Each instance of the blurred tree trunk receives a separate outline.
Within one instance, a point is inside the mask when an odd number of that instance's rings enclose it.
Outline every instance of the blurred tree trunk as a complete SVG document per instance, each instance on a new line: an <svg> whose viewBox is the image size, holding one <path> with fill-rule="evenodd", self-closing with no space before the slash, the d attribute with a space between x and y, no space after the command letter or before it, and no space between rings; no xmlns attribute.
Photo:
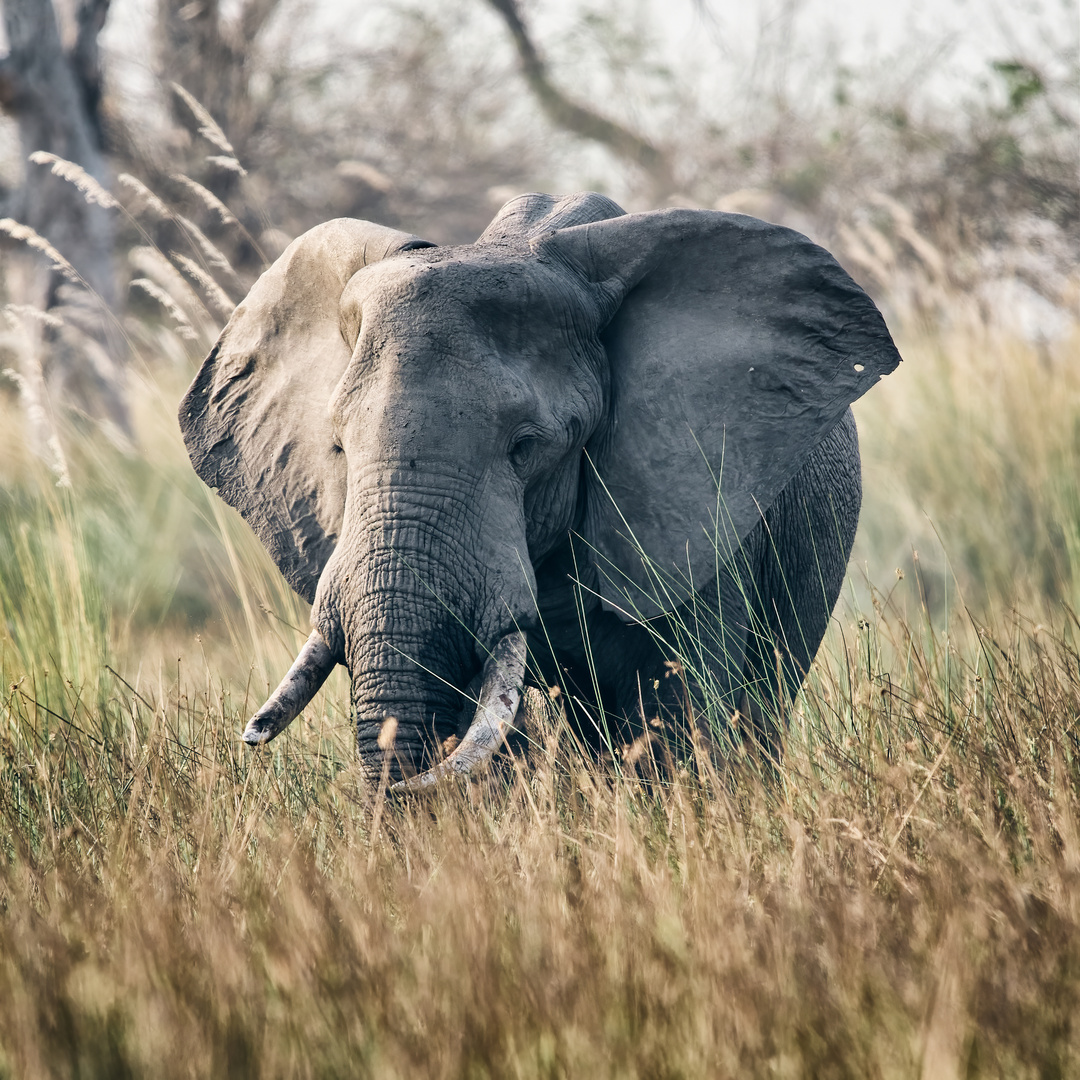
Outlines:
<svg viewBox="0 0 1080 1080"><path fill-rule="evenodd" d="M523 20L516 0L487 0L488 4L498 13L505 23L517 50L524 79L549 120L561 129L603 145L626 162L640 168L649 176L652 198L658 203L676 190L669 156L645 137L614 121L585 104L573 100L552 82L545 62L541 56Z"/></svg>
<svg viewBox="0 0 1080 1080"><path fill-rule="evenodd" d="M49 396L95 418L110 420L125 436L130 430L121 365L116 361L122 347L105 309L116 310L113 211L89 201L79 186L50 173L48 164L27 164L24 183L7 198L4 213L47 239L71 264L96 298L72 285L34 253L21 248L8 251L8 291L11 302L55 313L60 322L27 321L30 342L23 380L39 441L54 441L56 432L39 430L47 421ZM108 185L101 109L102 73L97 38L104 24L110 0L71 0L60 10L65 17L60 25L51 0L3 0L3 15L10 52L0 60L0 106L18 122L24 157L41 150L73 163L104 188Z"/></svg>

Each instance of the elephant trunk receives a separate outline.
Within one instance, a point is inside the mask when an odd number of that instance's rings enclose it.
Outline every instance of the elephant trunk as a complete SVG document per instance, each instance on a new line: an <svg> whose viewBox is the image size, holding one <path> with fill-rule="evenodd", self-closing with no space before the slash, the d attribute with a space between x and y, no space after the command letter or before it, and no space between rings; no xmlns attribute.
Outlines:
<svg viewBox="0 0 1080 1080"><path fill-rule="evenodd" d="M413 786L427 787L436 777L460 773L485 761L501 744L515 716L524 675L525 629L535 621L534 587L519 510L491 508L491 501L457 476L420 474L409 469L379 471L351 489L341 538L321 577L312 612L315 633L279 690L248 725L246 742L271 739L303 706L336 661L346 663L351 677L351 702L361 765L373 779L414 780ZM450 737L465 735L456 752L445 758L443 749Z"/></svg>
<svg viewBox="0 0 1080 1080"><path fill-rule="evenodd" d="M388 777L395 780L420 772L438 760L444 741L457 734L462 713L468 705L465 689L471 680L475 664L463 636L441 620L432 635L386 635L355 617L345 629L346 652L352 681L352 709L356 727L357 746L362 766L373 779L382 775L386 764Z"/></svg>
<svg viewBox="0 0 1080 1080"><path fill-rule="evenodd" d="M490 651L514 627L507 610L492 615L488 575L469 555L467 546L435 531L429 518L425 528L404 536L399 528L389 538L384 520L378 529L358 529L345 537L329 569L330 578L317 599L318 624L340 625L340 642L352 678L352 702L360 759L366 771L374 777L382 777L385 765L394 781L420 773L441 761L446 740L459 735L476 708L476 679ZM391 728L385 723L392 717L398 722Z"/></svg>

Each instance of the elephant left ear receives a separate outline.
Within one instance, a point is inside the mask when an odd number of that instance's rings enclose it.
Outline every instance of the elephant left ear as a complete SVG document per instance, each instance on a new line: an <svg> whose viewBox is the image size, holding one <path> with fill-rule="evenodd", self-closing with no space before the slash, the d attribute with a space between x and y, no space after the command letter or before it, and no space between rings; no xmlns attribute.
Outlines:
<svg viewBox="0 0 1080 1080"><path fill-rule="evenodd" d="M831 256L800 233L745 216L711 211L669 210L630 215L559 230L533 241L537 255L558 260L588 281L610 320L601 336L609 357L612 386L608 421L586 449L593 467L582 534L590 549L604 605L631 619L650 618L675 608L714 577L808 457L856 399L901 361L879 310Z"/></svg>

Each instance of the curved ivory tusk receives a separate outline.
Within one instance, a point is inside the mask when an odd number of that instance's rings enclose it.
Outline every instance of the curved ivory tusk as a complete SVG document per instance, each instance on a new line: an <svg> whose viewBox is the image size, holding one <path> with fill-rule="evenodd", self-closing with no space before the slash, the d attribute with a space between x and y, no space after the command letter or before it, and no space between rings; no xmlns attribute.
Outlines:
<svg viewBox="0 0 1080 1080"><path fill-rule="evenodd" d="M488 762L503 744L517 712L521 697L526 655L526 640L524 632L512 632L499 640L485 664L478 706L471 725L460 743L443 761L421 774L398 782L391 786L391 791L421 791L431 788L442 780L454 776L464 777Z"/></svg>
<svg viewBox="0 0 1080 1080"><path fill-rule="evenodd" d="M249 721L241 739L249 745L257 745L270 741L289 725L309 703L326 680L336 663L330 649L318 630L314 630L281 683L267 701Z"/></svg>

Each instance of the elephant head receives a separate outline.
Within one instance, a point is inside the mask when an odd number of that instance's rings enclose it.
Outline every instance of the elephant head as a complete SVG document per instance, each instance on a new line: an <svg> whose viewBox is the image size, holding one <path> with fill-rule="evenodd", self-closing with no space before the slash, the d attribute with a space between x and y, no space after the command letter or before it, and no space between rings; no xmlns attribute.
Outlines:
<svg viewBox="0 0 1080 1080"><path fill-rule="evenodd" d="M378 776L391 749L380 733L389 716L397 720L389 768L395 776L432 768L467 707L476 717L460 745L434 772L466 769L497 747L514 714L523 677L526 636L580 614L560 585L628 625L668 612L710 581L853 401L900 361L877 308L828 253L793 231L740 215L678 209L628 215L602 195L580 194L560 199L532 194L510 201L473 245L438 247L404 233L348 218L330 221L299 237L260 279L232 317L179 408L181 428L197 473L248 520L293 588L312 604L312 635L285 680L244 732L248 743L269 740L299 714L337 662L349 666L360 759Z"/></svg>

